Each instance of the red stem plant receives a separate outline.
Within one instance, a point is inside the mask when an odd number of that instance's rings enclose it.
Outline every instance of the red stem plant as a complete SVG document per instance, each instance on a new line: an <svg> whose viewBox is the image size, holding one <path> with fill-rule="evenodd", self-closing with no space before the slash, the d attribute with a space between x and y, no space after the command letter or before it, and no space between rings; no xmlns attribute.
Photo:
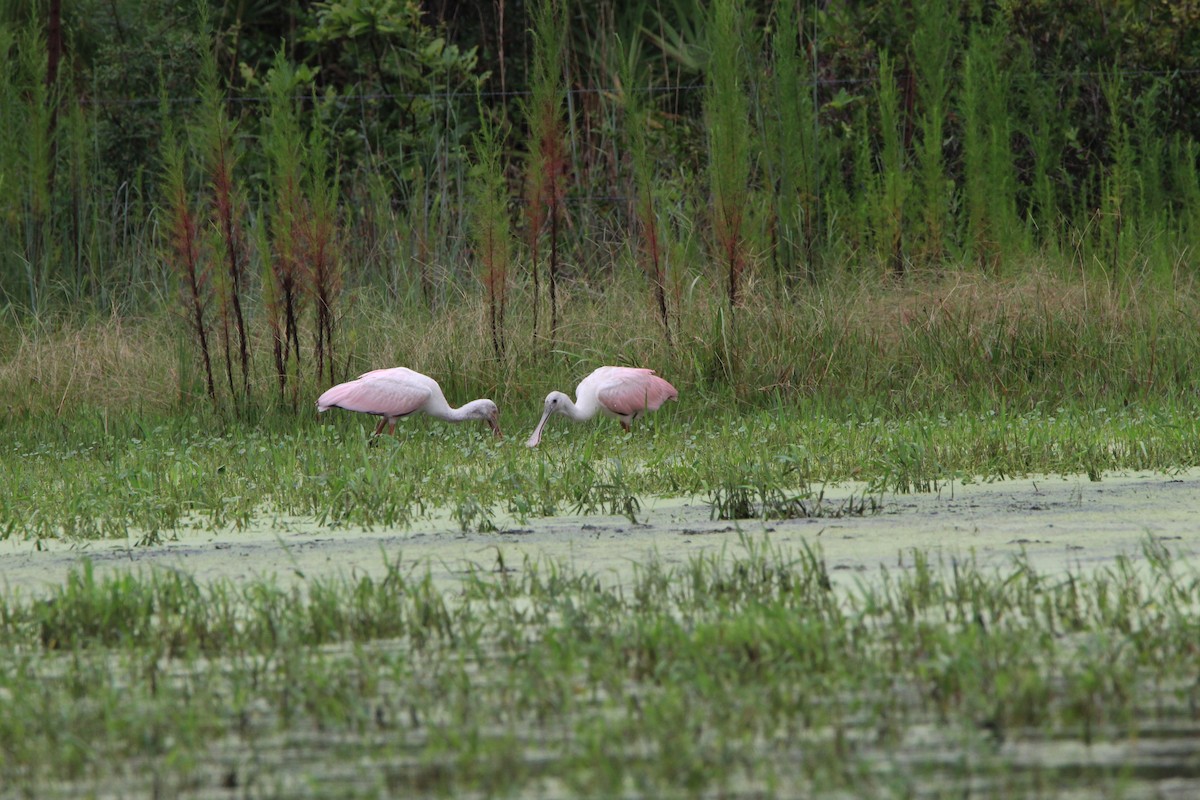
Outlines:
<svg viewBox="0 0 1200 800"><path fill-rule="evenodd" d="M314 356L318 381L336 382L334 337L336 320L336 307L343 284L342 264L337 235L337 177L329 174L328 142L323 128L317 123L310 134L307 160L310 167L307 183L308 202L298 231L305 265L304 274L308 291L315 305L316 318Z"/></svg>
<svg viewBox="0 0 1200 800"><path fill-rule="evenodd" d="M212 221L216 229L215 245L224 269L218 284L226 372L231 395L236 400L238 393L234 383L231 327L236 331L242 383L240 396L246 401L249 397L250 352L242 301L248 256L239 218L245 209L234 188L234 171L236 164L234 149L235 126L228 116L217 73L215 56L208 50L202 64L201 87L201 117L199 128L210 194Z"/></svg>
<svg viewBox="0 0 1200 800"><path fill-rule="evenodd" d="M531 140L526 160L525 195L526 234L530 248L534 298L533 309L534 337L538 335L539 269L539 242L541 231L548 220L550 228L550 257L547 274L551 308L550 341L554 347L558 323L559 226L563 202L566 155L564 140L563 110L565 98L563 64L566 36L566 17L559 0L542 0L534 13L534 43L530 101L524 106Z"/></svg>
<svg viewBox="0 0 1200 800"><path fill-rule="evenodd" d="M182 148L168 124L163 137L163 181L168 213L167 231L169 245L166 249L166 259L179 284L181 300L189 326L200 350L209 398L216 405L217 399L210 354L208 324L208 310L211 294L209 267L202 257L198 234L198 223L189 201ZM162 118L169 120L165 113Z"/></svg>
<svg viewBox="0 0 1200 800"><path fill-rule="evenodd" d="M665 271L652 185L639 183L636 201L636 215L640 232L638 250L643 267L652 286L655 304L668 346L673 345L665 286Z"/></svg>
<svg viewBox="0 0 1200 800"><path fill-rule="evenodd" d="M302 179L305 150L299 122L299 115L293 95L297 83L294 70L281 52L268 78L270 113L266 123L265 146L270 156L270 240L262 250L269 267L264 276L264 304L272 334L274 358L280 401L286 401L289 365L294 364L297 379L292 390L293 409L298 405L300 354L298 323L304 299L300 278L301 264L301 224L307 212L302 191Z"/></svg>
<svg viewBox="0 0 1200 800"><path fill-rule="evenodd" d="M665 267L654 193L654 162L649 151L648 132L650 125L650 113L638 103L633 92L636 80L628 69L622 76L624 86L626 107L625 122L629 156L631 161L634 204L633 215L638 224L639 234L636 251L638 260L651 284L654 302L668 346L673 344L666 296ZM630 58L623 61L629 65Z"/></svg>
<svg viewBox="0 0 1200 800"><path fill-rule="evenodd" d="M418 165L409 201L408 225L412 238L410 251L417 265L422 299L431 311L436 307L436 292L433 274L433 249L431 245L430 229L431 225L430 205L433 201L429 193L429 182L423 166Z"/></svg>

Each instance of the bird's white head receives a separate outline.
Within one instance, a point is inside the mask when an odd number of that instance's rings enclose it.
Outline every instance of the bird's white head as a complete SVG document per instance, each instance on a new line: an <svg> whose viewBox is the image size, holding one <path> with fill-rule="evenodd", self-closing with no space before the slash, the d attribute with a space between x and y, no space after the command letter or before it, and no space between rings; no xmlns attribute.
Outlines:
<svg viewBox="0 0 1200 800"><path fill-rule="evenodd" d="M554 391L548 394L544 402L543 414L537 426L527 442L527 447L536 447L541 440L543 429L551 415L555 413L569 413L568 409L574 406L567 395L559 391Z"/></svg>
<svg viewBox="0 0 1200 800"><path fill-rule="evenodd" d="M480 419L486 422L492 430L496 438L502 438L502 433L498 423L499 417L499 411L497 405L492 401L488 399L480 399L468 404L466 408L468 411L468 418Z"/></svg>

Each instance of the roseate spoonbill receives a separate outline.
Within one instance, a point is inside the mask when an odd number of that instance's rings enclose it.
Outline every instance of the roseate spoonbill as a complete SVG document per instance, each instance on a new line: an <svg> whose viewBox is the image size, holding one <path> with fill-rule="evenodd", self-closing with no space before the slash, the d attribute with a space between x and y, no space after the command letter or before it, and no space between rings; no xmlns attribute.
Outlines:
<svg viewBox="0 0 1200 800"><path fill-rule="evenodd" d="M652 369L603 366L595 370L578 384L574 404L565 393L554 391L546 396L542 418L526 444L530 447L536 447L541 439L543 429L552 413L560 413L575 421L587 421L599 412L618 419L626 432L630 431L630 423L639 415L657 410L665 401L678 398L677 390L668 382L655 374Z"/></svg>
<svg viewBox="0 0 1200 800"><path fill-rule="evenodd" d="M456 409L449 405L439 385L434 379L408 368L399 367L374 370L363 374L354 380L336 385L324 392L317 400L317 413L335 408L381 416L380 421L371 438L378 437L386 424L390 425L389 433L394 433L396 421L418 411L445 421L483 420L490 426L497 438L502 436L498 423L498 407L489 399L477 399Z"/></svg>

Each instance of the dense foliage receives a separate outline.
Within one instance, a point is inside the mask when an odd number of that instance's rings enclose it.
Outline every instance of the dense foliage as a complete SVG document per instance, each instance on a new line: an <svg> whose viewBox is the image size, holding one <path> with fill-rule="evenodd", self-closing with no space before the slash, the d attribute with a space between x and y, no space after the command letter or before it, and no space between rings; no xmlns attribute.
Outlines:
<svg viewBox="0 0 1200 800"><path fill-rule="evenodd" d="M642 272L667 340L697 279L727 297L713 330L734 324L746 291L771 292L850 273L865 277L966 269L1008 274L1038 264L1121 282L1189 274L1200 226L1199 119L1192 112L1200 93L1200 10L1185 2L801 3L739 0L621 3L566 0L479 4L401 0L180 3L82 0L72 4L13 2L4 6L0 48L0 296L19 316L72 305L138 311L174 305L209 377L206 394L238 404L258 391L250 377L267 363L279 398L296 403L299 375L337 376L350 363L340 327L347 290L371 292L405 308L440 313L461 301L489 297L485 341L504 362L506 327L531 314L533 340L552 351L574 287L603 292L621 272ZM264 334L273 342L274 359L247 345ZM732 378L739 363L733 352L720 369Z"/></svg>

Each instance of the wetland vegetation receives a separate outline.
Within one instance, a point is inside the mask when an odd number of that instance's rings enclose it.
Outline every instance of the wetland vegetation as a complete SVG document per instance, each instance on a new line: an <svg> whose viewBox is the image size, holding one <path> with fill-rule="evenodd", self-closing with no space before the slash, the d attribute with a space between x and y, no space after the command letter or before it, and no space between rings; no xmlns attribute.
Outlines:
<svg viewBox="0 0 1200 800"><path fill-rule="evenodd" d="M496 442L475 427L456 428L425 419L407 420L374 447L366 445L372 423L359 415L254 409L230 417L201 403L179 412L176 340L154 321L93 320L82 327L26 323L8 328L14 339L0 376L11 404L0 461L0 529L4 536L156 539L180 527L247 525L259 514L305 515L328 525L406 526L436 511L455 510L466 528L484 525L493 514L626 513L644 495L716 497L743 490L760 499L773 491L798 492L853 478L889 494L928 490L943 482L1045 473L1102 475L1111 470L1174 470L1200 464L1196 393L1200 330L1178 322L1200 314L1200 299L1187 290L1141 288L1133 301L1037 275L1009 281L958 278L907 289L834 288L788 309L789 326L765 304L744 328L742 381L734 387L710 377L713 342L702 339L702 315L684 318L676 330L687 345L648 344L646 358L679 387L682 397L624 435L615 423L553 427L537 453L520 444L537 419L541 396L555 386L570 386L588 352L622 352L630 340L605 321L632 298L593 301L559 332L565 348L579 348L579 357L495 376L462 317L443 315L444 328L429 328L426 318L396 321L367 348L370 364L407 361L442 377L451 396L493 396L500 404L506 439ZM381 324L378 315L365 315L359 331Z"/></svg>
<svg viewBox="0 0 1200 800"><path fill-rule="evenodd" d="M1200 786L1198 659L1200 583L1194 564L1155 543L1110 564L1045 577L1019 559L999 570L907 552L894 570L861 574L856 589L831 590L819 549L786 550L755 534L735 551L667 564L640 552L634 579L616 583L582 565L529 561L470 572L451 588L427 580L429 566L381 549L387 575L372 578L336 571L277 583L269 576L199 582L178 568L93 572L86 561L58 588L0 593L0 782L14 797L152 793L184 797L709 796L1048 797L1070 790L1105 797L1145 797L1172 786L1186 797ZM916 290L912 307L940 309L914 325L895 312L895 336L875 336L854 314L884 319L897 293L861 292L843 307L838 351L807 396L765 398L708 384L681 347L664 355L683 397L624 435L616 424L554 428L536 453L520 443L546 384L568 378L566 366L500 390L507 440L495 441L486 431L411 419L373 448L365 442L371 423L350 414L328 420L265 411L229 417L202 405L180 415L171 393L135 392L128 411L98 403L57 417L31 409L9 418L1 461L3 535L27 540L117 538L144 545L210 528L251 527L277 513L315 519L336 535L343 525L420 528L423 518L447 510L463 530L488 531L497 517L639 513L639 497L686 494L709 502L713 518L807 514L826 481L865 480L868 494L835 513L872 513L875 498L1010 475L1180 469L1198 461L1195 403L1189 386L1192 327L1128 324L1150 304L1105 313L1037 314L990 323L1010 333L1002 368L955 381L988 336L946 337L944 310L960 290L988 308L1029 296L1025 285L986 282ZM57 396L113 356L105 348L136 342L148 382L170 383L171 339L147 325L138 337L103 319L21 341L9 362L41 377L12 396ZM41 356L71 346L76 372ZM1025 336L1058 337L1048 349L1015 344ZM1096 389L1095 401L1069 396L1081 382ZM1077 363L1044 357L1059 347L1081 356ZM833 295L810 312L817 321L838 301ZM397 337L426 335L421 328L396 326ZM927 302L934 290L953 296L947 305ZM856 394L860 380L887 390ZM971 309L972 331L988 330ZM603 343L602 313L591 323Z"/></svg>
<svg viewBox="0 0 1200 800"><path fill-rule="evenodd" d="M1194 5L990 3L595 2L433 3L84 1L0 6L0 538L36 551L46 541L122 540L149 547L199 531L250 528L275 515L312 520L327 528L413 529L435 513L478 535L505 519L619 514L636 520L648 496L698 497L717 519L874 513L884 497L1009 476L1182 470L1200 465L1200 299L1195 258L1200 239L1200 62L1184 33L1200 25ZM0 796L959 796L1192 796L1200 792L1199 582L1192 562L1153 539L1118 561L1048 577L1020 557L1000 569L908 551L896 567L834 590L818 548L785 549L755 534L734 550L669 564L647 553L630 581L539 558L467 571L448 589L429 580L429 567L383 551L382 577L340 574L202 582L177 569L98 571L85 559L63 583L32 596L0 586ZM368 448L368 420L311 407L320 390L368 369L402 364L436 377L451 401L492 397L508 439L417 418ZM653 367L680 390L680 400L633 427L554 425L536 453L521 445L545 397L605 363ZM822 486L855 480L864 494L838 506L822 505Z"/></svg>
<svg viewBox="0 0 1200 800"><path fill-rule="evenodd" d="M464 574L453 593L434 588L422 566L393 561L380 579L316 578L286 589L268 579L200 584L174 570L99 578L85 565L45 599L0 599L0 778L11 796L88 796L111 793L209 797L559 796L624 797L768 796L981 797L1049 796L1066 785L1095 797L1141 797L1167 776L1185 797L1200 784L1198 656L1200 577L1151 540L1138 560L1122 559L1100 570L1045 577L1020 559L995 571L966 560L934 564L916 552L850 590L833 591L819 550L786 551L749 536L737 551L672 566L648 559L623 586L582 569L535 561Z"/></svg>

